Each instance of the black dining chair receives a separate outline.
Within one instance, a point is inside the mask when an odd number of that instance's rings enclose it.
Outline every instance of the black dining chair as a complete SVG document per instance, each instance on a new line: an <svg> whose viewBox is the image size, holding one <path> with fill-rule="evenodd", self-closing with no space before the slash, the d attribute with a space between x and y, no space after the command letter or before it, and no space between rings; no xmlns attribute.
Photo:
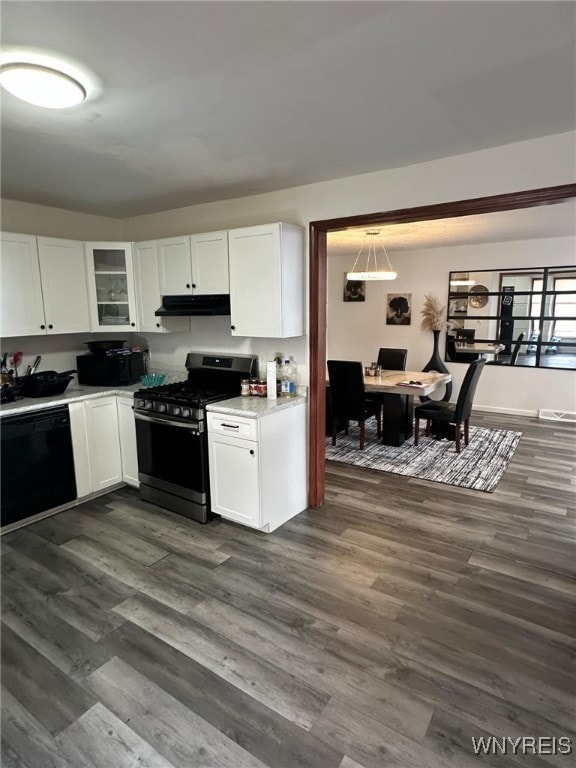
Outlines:
<svg viewBox="0 0 576 768"><path fill-rule="evenodd" d="M522 343L525 336L525 332L521 332L518 336L515 342L513 350L511 355L509 361L503 360L496 360L492 362L492 364L501 365L512 366L516 365Z"/></svg>
<svg viewBox="0 0 576 768"><path fill-rule="evenodd" d="M426 419L426 436L430 435L432 421L455 424L456 453L461 453L461 436L460 431L463 424L464 428L464 440L466 447L469 442L469 422L476 388L486 360L482 359L470 363L460 390L456 404L430 400L418 406L414 410L415 423L414 428L414 445L417 446L419 441L419 423L421 419Z"/></svg>
<svg viewBox="0 0 576 768"><path fill-rule="evenodd" d="M406 371L406 359L408 356L408 350L395 347L381 347L378 351L378 360L376 364L380 366L383 371ZM381 392L369 392L366 396L368 400L372 400L382 404L382 417L386 419L386 403L390 406L394 403L408 402L406 395L401 395L385 394Z"/></svg>
<svg viewBox="0 0 576 768"><path fill-rule="evenodd" d="M406 370L407 353L407 349L393 348L380 348L378 353L377 364L384 370Z"/></svg>
<svg viewBox="0 0 576 768"><path fill-rule="evenodd" d="M348 435L347 425L350 420L359 422L360 434L360 449L363 450L365 441L365 421L373 416L376 418L377 428L377 436L381 438L381 404L377 401L368 399L365 394L362 362L354 361L328 360L327 364L330 387L330 393L332 413L332 445L336 445L336 435L339 428L344 430Z"/></svg>

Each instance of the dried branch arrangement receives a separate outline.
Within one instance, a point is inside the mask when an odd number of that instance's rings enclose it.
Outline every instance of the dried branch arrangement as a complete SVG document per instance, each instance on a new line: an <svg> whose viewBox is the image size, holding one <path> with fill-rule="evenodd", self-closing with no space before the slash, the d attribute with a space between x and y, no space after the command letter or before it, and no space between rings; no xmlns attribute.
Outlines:
<svg viewBox="0 0 576 768"><path fill-rule="evenodd" d="M449 325L445 318L446 305L441 305L438 299L428 293L425 297L423 309L421 311L422 318L421 325L422 330L428 330L433 331L438 330L442 330L448 327Z"/></svg>

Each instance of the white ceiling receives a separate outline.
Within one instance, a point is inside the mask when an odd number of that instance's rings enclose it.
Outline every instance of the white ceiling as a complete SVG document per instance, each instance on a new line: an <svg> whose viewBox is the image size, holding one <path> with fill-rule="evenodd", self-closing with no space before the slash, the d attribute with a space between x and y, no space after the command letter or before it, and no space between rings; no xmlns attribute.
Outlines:
<svg viewBox="0 0 576 768"><path fill-rule="evenodd" d="M366 239L366 232L378 231L381 235L376 239L377 251L381 255L381 243L388 252L441 247L557 237L576 237L576 199L563 203L499 212L401 224L374 225L347 229L342 231L328 233L328 246L330 255L357 253ZM367 254L367 240L363 254Z"/></svg>
<svg viewBox="0 0 576 768"><path fill-rule="evenodd" d="M2 46L26 46L61 55L89 71L98 85L89 101L69 110L43 110L2 92L2 195L7 198L120 218L411 164L574 129L576 106L576 4L572 2L384 2L127 2L66 2L2 0Z"/></svg>

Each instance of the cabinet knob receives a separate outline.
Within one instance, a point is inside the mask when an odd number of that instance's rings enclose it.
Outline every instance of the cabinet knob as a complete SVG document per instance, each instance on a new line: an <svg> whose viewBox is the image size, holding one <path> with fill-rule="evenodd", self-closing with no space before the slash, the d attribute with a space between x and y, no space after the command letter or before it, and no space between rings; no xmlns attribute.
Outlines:
<svg viewBox="0 0 576 768"><path fill-rule="evenodd" d="M156 323L156 327L159 328L160 327L160 323Z"/></svg>
<svg viewBox="0 0 576 768"><path fill-rule="evenodd" d="M196 284L193 283L192 286L193 290L194 289L197 287Z"/></svg>
<svg viewBox="0 0 576 768"><path fill-rule="evenodd" d="M132 327L135 327L135 323L133 321L131 324Z"/></svg>
<svg viewBox="0 0 576 768"><path fill-rule="evenodd" d="M49 329L53 329L53 325L51 324L49 324L48 327Z"/></svg>
<svg viewBox="0 0 576 768"><path fill-rule="evenodd" d="M252 455L252 457L255 453L255 452L252 448L250 451L250 455Z"/></svg>
<svg viewBox="0 0 576 768"><path fill-rule="evenodd" d="M191 287L191 285L187 283L186 286L187 289L190 289Z"/></svg>
<svg viewBox="0 0 576 768"><path fill-rule="evenodd" d="M231 330L235 330L235 326L233 324L231 327Z"/></svg>
<svg viewBox="0 0 576 768"><path fill-rule="evenodd" d="M44 330L46 327L45 325L41 325L40 328Z"/></svg>

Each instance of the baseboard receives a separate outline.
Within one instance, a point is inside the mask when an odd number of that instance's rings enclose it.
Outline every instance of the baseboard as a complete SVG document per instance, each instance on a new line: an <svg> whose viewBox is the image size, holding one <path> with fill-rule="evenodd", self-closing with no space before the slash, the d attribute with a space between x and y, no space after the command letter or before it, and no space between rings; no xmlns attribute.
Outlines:
<svg viewBox="0 0 576 768"><path fill-rule="evenodd" d="M541 409L538 414L538 418L545 420L568 422L572 423L576 421L576 412L570 412Z"/></svg>
<svg viewBox="0 0 576 768"><path fill-rule="evenodd" d="M473 411L481 412L506 414L515 416L538 417L539 412L535 410L526 410L506 408L490 406L474 406Z"/></svg>

